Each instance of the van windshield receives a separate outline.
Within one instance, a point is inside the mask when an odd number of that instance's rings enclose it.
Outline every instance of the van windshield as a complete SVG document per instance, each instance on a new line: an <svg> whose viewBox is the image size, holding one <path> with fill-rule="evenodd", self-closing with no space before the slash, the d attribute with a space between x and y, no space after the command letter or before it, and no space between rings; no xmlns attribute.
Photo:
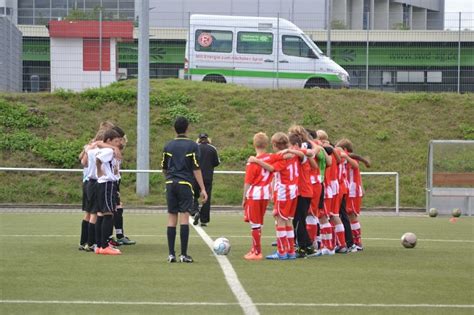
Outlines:
<svg viewBox="0 0 474 315"><path fill-rule="evenodd" d="M303 33L301 35L306 41L309 46L313 49L316 54L320 56L324 56L324 54L319 48L313 41L310 37Z"/></svg>

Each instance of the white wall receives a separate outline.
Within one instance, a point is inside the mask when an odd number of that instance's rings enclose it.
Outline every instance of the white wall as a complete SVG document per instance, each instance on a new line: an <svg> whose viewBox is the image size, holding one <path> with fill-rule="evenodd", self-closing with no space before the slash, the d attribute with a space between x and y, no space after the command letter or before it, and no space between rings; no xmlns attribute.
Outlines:
<svg viewBox="0 0 474 315"><path fill-rule="evenodd" d="M83 39L79 38L66 39L64 38L51 38L51 90L62 89L77 91L81 91L86 89L100 86L100 71L83 71ZM116 43L115 39L111 39L110 48L111 57L110 58L110 71L102 71L102 86L105 86L116 81Z"/></svg>

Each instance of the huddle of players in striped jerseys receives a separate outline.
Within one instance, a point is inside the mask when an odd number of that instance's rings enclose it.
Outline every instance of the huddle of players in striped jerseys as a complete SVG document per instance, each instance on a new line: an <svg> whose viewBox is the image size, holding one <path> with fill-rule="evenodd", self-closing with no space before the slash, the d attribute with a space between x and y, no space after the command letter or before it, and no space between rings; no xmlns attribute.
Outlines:
<svg viewBox="0 0 474 315"><path fill-rule="evenodd" d="M360 213L363 190L359 167L359 162L370 168L370 162L353 152L353 145L349 139L341 139L334 145L330 143L327 133L322 130L314 131L305 129L301 126L291 126L288 133L277 132L271 138L271 145L274 153L267 153L266 149L269 143L269 137L264 133L254 134L253 142L257 155L249 157L246 169L242 206L244 210L244 220L251 225L252 247L244 257L248 260L262 260L261 231L264 221L264 216L270 200L273 200L273 216L275 220L277 251L265 257L266 259L283 260L361 251L363 248L361 240L361 230L358 218Z"/></svg>
<svg viewBox="0 0 474 315"><path fill-rule="evenodd" d="M102 122L94 138L85 146L79 157L84 168L83 175L83 201L82 208L85 213L81 225L81 233L79 250L106 255L120 255L121 251L115 246L124 245L132 245L136 243L124 235L123 228L123 208L120 198L119 188L120 178L120 167L122 159L122 155L127 139L122 129L109 122ZM117 238L112 238L114 225Z"/></svg>

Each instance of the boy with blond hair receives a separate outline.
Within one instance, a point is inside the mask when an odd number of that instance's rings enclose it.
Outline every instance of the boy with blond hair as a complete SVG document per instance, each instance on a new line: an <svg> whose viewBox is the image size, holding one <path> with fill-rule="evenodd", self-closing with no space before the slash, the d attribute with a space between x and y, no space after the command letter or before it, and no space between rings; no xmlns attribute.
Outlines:
<svg viewBox="0 0 474 315"><path fill-rule="evenodd" d="M251 227L252 243L251 250L243 257L248 260L259 260L264 259L261 250L261 231L264 221L264 217L267 206L271 196L271 183L273 178L273 174L258 164L249 162L246 166L243 195L242 206L244 210L244 215L245 221L249 223ZM253 144L256 154L255 158L268 163L274 161L275 157L265 151L269 142L268 136L264 133L260 132L254 135L253 140Z"/></svg>

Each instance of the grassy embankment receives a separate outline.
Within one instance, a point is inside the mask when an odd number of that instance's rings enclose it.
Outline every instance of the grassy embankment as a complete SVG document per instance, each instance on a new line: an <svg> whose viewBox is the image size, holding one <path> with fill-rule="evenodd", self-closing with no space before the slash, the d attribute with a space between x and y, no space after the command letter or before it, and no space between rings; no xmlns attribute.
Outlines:
<svg viewBox="0 0 474 315"><path fill-rule="evenodd" d="M193 123L189 134L193 139L200 132L207 132L220 152L223 163L219 170L244 170L246 157L253 153L251 142L254 132L265 131L269 136L276 131L286 131L289 126L296 123L315 129L325 129L333 141L346 136L354 142L356 152L371 159L373 167L361 171L396 171L400 173L401 207L423 207L425 203L425 184L428 141L432 139L474 139L474 95L460 95L449 93L436 94L418 93L395 94L354 90L254 90L236 86L174 80L152 81L150 92L150 147L151 169L159 169L161 160L161 150L165 142L173 138L172 120L175 115L186 115ZM90 90L76 94L63 91L50 94L0 94L0 166L23 167L80 168L76 158L83 144L93 136L100 121L111 120L126 130L129 140L125 155L123 169L136 169L136 81L122 81L107 88ZM77 173L22 173L0 172L0 203L81 203L81 175ZM123 174L122 196L127 204L146 205L164 205L163 176L157 173L150 176L150 195L142 200L135 195L135 175ZM364 202L366 206L394 206L394 178L364 177L367 194ZM243 175L215 175L214 204L240 205ZM472 156L447 152L447 156L456 158L455 166L474 171Z"/></svg>

